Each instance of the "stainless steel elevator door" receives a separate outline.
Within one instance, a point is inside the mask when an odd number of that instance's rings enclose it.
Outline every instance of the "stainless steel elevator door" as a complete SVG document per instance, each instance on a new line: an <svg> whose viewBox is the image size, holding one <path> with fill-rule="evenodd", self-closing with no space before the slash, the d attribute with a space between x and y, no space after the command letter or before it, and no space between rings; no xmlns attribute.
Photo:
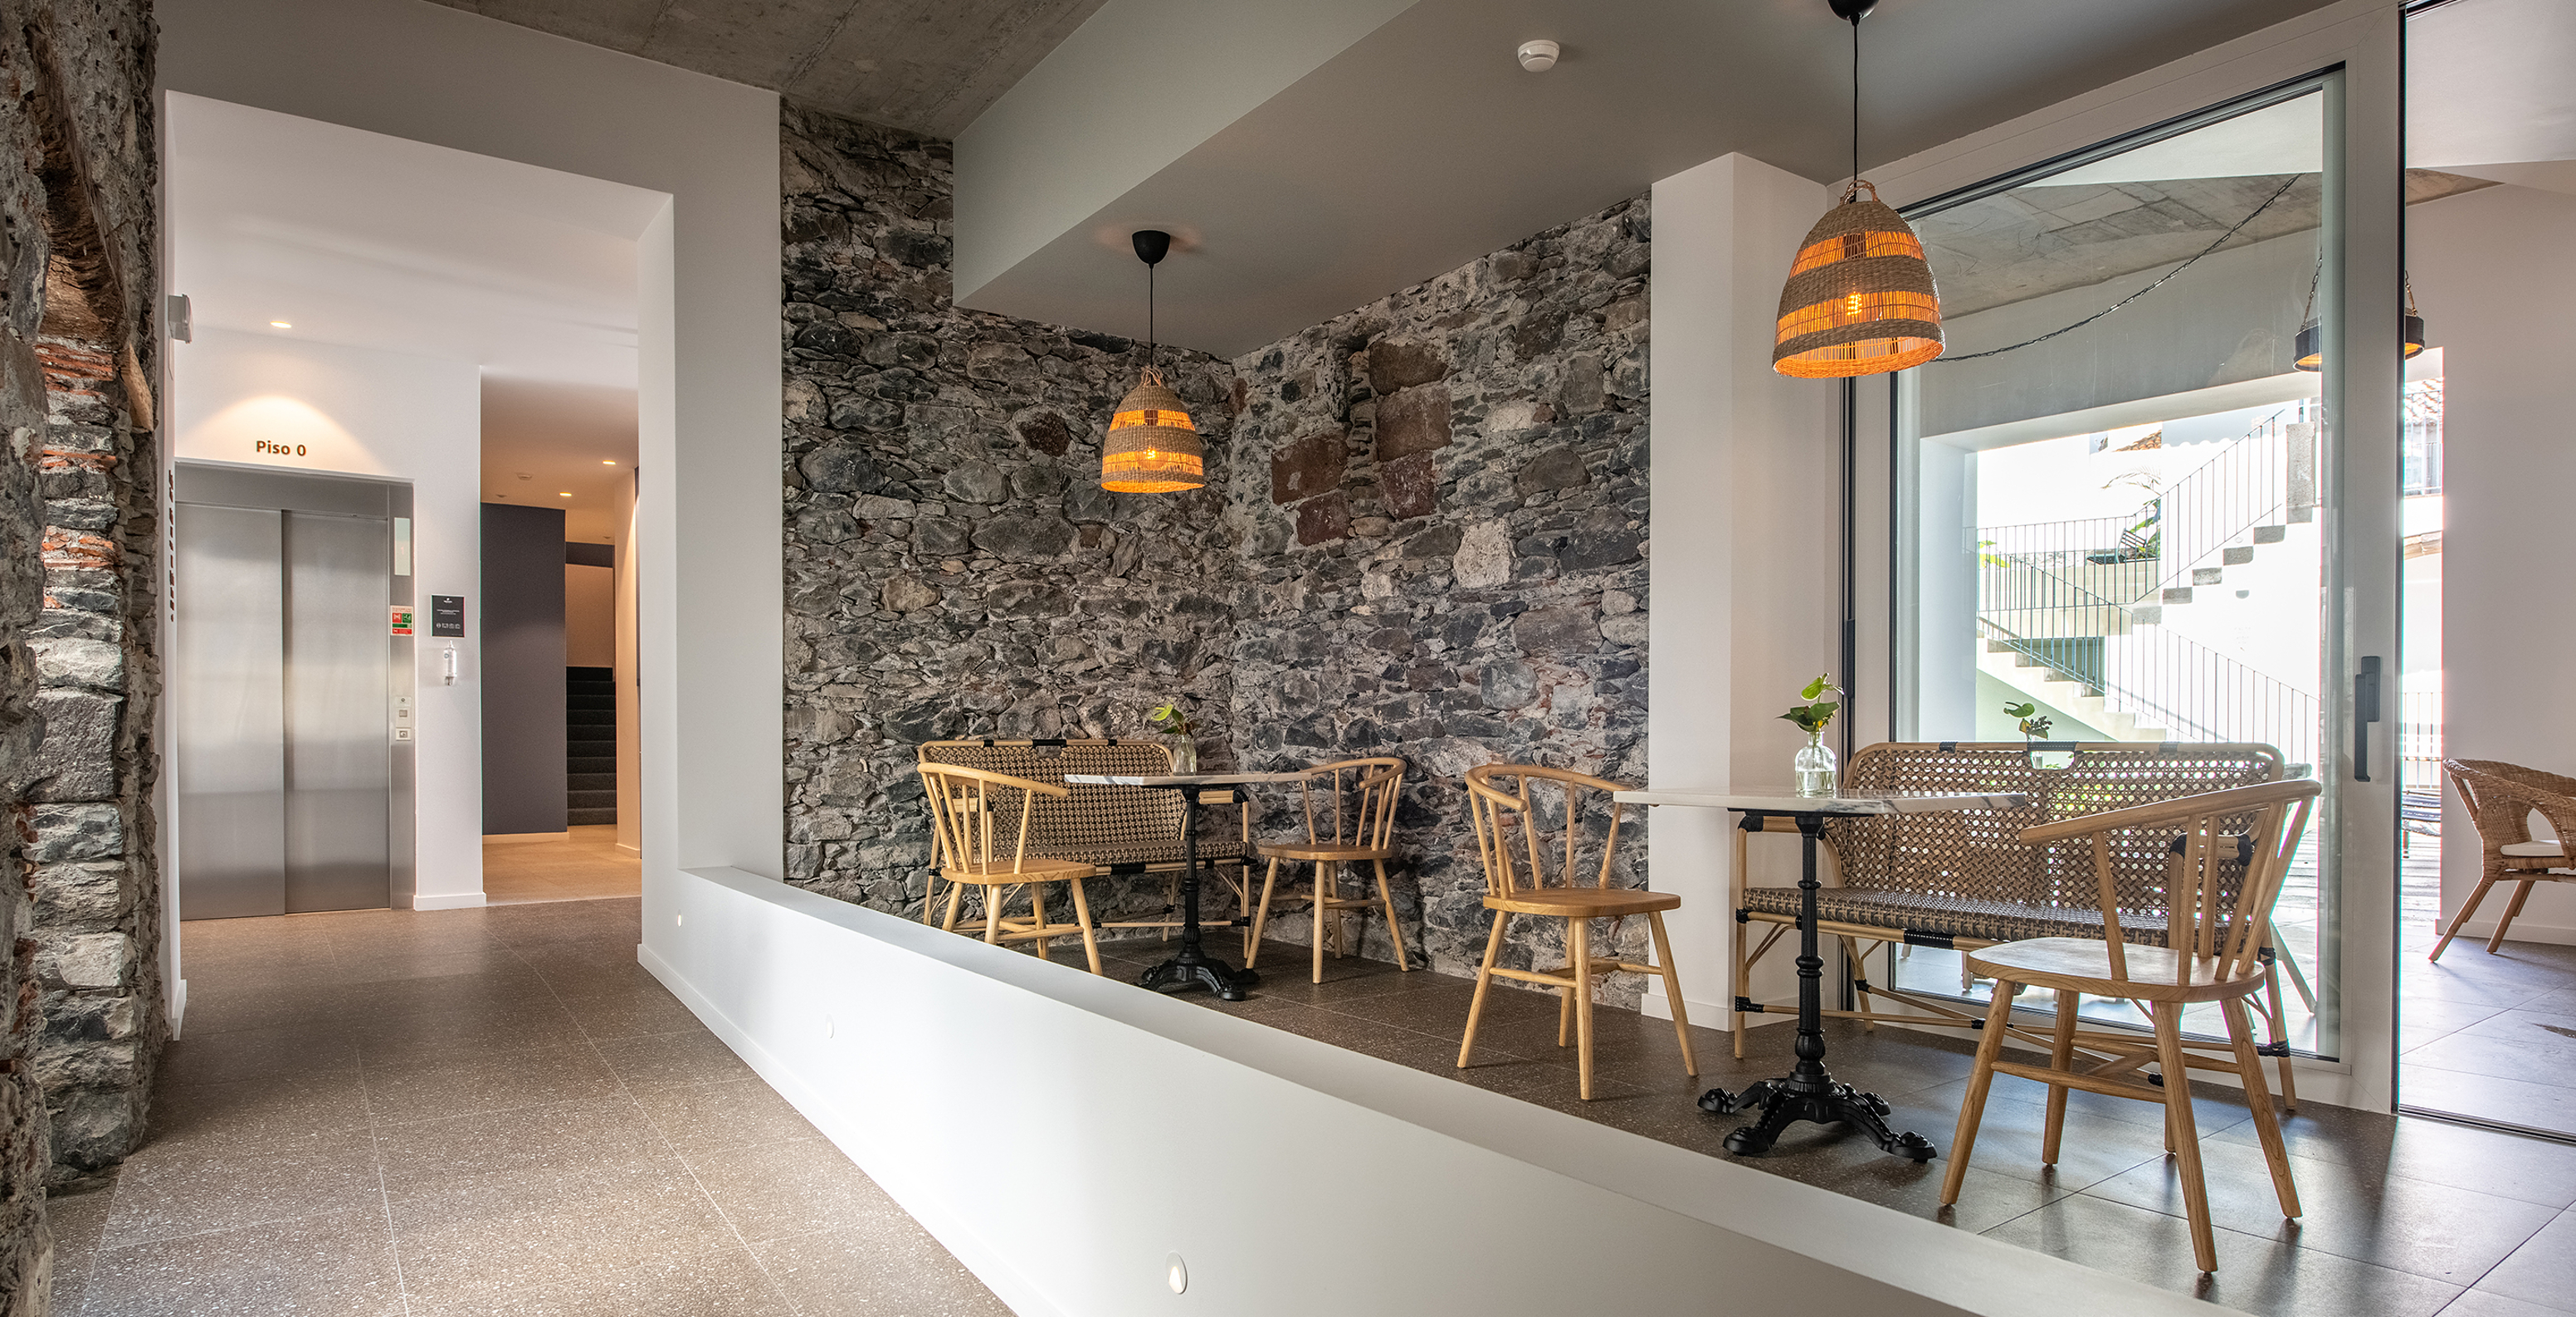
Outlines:
<svg viewBox="0 0 2576 1317"><path fill-rule="evenodd" d="M184 503L178 504L177 748L181 917L199 919L385 907L391 903L391 771L387 719L392 646L386 609L391 598L392 522L385 518Z"/></svg>
<svg viewBox="0 0 2576 1317"><path fill-rule="evenodd" d="M178 509L177 530L184 585L179 591L175 655L177 806L182 862L181 917L191 919L277 914L285 911L285 775L282 511L184 504Z"/></svg>
<svg viewBox="0 0 2576 1317"><path fill-rule="evenodd" d="M385 519L287 512L284 519L287 774L286 778L285 909L296 912L385 907L389 904L389 762L387 730L391 524Z"/></svg>

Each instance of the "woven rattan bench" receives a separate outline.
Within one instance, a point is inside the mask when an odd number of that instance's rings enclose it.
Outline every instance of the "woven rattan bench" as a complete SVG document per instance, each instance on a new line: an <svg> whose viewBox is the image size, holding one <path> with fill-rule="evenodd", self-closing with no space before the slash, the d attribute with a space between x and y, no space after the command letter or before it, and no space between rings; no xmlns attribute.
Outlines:
<svg viewBox="0 0 2576 1317"><path fill-rule="evenodd" d="M960 766L1068 788L1066 797L1038 799L1029 816L1028 856L1088 863L1109 878L1163 875L1166 887L1164 908L1155 918L1099 921L1100 928L1174 928L1179 926L1177 884L1182 866L1181 815L1185 804L1179 792L1065 783L1066 775L1158 776L1172 773L1171 749L1163 741L1111 739L1066 740L957 740L925 743L918 748L919 762ZM1234 890L1237 912L1248 910L1249 837L1247 816L1233 837L1210 833L1203 824L1196 844L1199 862ZM1200 793L1201 804L1235 803L1232 791L1216 787Z"/></svg>
<svg viewBox="0 0 2576 1317"><path fill-rule="evenodd" d="M1978 1028L1984 1017L1948 1001L1873 983L1866 976L1866 956L1892 944L1968 950L2021 939L2055 937L2104 938L2105 926L2091 851L2021 843L2023 830L2090 814L2280 780L2282 756L2269 745L2223 743L2085 743L2042 746L2065 767L2039 767L2025 743L1881 743L1856 752L1844 779L1850 789L1946 792L2016 792L2031 798L2030 806L1975 811L1838 817L1827 821L1824 836L1841 880L1819 893L1819 935L1842 940L1859 1010L1826 1010L1842 1018ZM1795 1012L1795 1003L1751 1000L1751 969L1798 923L1798 888L1747 886L1746 832L1794 830L1790 820L1748 820L1738 835L1733 902L1745 935L1736 939L1736 1055L1742 1057L1751 1013ZM2163 903L2176 836L2118 833L2112 842L2124 942L2162 946L2170 927ZM2295 1106L2272 937L2263 938L2271 1032L2262 1054L2279 1057L2283 1098ZM1878 996L1912 1009L1903 1015L1876 1009ZM1750 935L1758 923L1772 926L1757 940Z"/></svg>

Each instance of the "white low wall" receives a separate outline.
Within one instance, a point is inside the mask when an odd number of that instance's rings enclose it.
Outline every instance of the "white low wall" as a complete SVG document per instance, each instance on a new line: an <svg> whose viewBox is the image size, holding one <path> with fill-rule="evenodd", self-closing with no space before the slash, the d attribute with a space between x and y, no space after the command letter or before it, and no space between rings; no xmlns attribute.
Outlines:
<svg viewBox="0 0 2576 1317"><path fill-rule="evenodd" d="M2033 1317L2212 1314L2212 1306L1491 1093L730 869L705 869L651 877L640 961L1020 1314L1114 1314L1181 1310L1308 1317L1315 1313L1866 1312L1878 1317L1972 1313ZM1187 1295L1167 1288L1167 1257L1187 1260Z"/></svg>

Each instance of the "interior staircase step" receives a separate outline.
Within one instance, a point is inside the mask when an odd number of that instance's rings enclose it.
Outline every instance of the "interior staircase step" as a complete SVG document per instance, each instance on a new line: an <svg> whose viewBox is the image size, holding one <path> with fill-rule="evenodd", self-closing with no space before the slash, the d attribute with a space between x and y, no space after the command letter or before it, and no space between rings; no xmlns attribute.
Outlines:
<svg viewBox="0 0 2576 1317"><path fill-rule="evenodd" d="M2285 541L2287 527L2283 525L2257 526L2252 534L2255 544L2278 543Z"/></svg>
<svg viewBox="0 0 2576 1317"><path fill-rule="evenodd" d="M605 791L573 791L567 793L567 804L571 809L604 808L614 809L616 802L616 793L613 789Z"/></svg>
<svg viewBox="0 0 2576 1317"><path fill-rule="evenodd" d="M567 811L567 826L612 825L617 822L617 810L613 806L602 808L574 808Z"/></svg>
<svg viewBox="0 0 2576 1317"><path fill-rule="evenodd" d="M2225 547L2222 551L2222 566L2236 566L2249 564L2254 560L2255 549L2250 546Z"/></svg>
<svg viewBox="0 0 2576 1317"><path fill-rule="evenodd" d="M615 773L575 773L567 773L567 787L569 792L605 791L614 792L617 782Z"/></svg>
<svg viewBox="0 0 2576 1317"><path fill-rule="evenodd" d="M2192 573L2194 586L2215 585L2223 582L2223 568L2195 568Z"/></svg>
<svg viewBox="0 0 2576 1317"><path fill-rule="evenodd" d="M573 755L567 759L567 772L574 775L591 774L606 774L613 777L617 770L615 756L595 756Z"/></svg>

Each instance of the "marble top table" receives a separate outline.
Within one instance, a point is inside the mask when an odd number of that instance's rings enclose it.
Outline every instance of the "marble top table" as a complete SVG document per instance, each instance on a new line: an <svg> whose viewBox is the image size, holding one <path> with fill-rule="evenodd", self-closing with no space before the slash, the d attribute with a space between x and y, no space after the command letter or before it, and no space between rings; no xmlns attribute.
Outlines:
<svg viewBox="0 0 2576 1317"><path fill-rule="evenodd" d="M1715 1087L1699 1099L1701 1109L1723 1116L1760 1110L1759 1118L1732 1131L1723 1142L1728 1151L1747 1156L1767 1152L1790 1124L1801 1120L1822 1123L1848 1122L1866 1130L1885 1152L1922 1162L1937 1155L1932 1145L1917 1133L1891 1131L1884 1119L1891 1108L1883 1098L1834 1081L1822 1063L1827 1049L1821 1028L1822 961L1817 930L1818 841L1827 818L2020 807L2030 802L2020 793L1949 793L1843 790L1828 796L1802 796L1786 788L1735 790L1679 788L1617 791L1612 798L1622 804L1728 810L1744 814L1747 828L1768 817L1791 817L1799 828L1802 852L1798 1021L1794 1068L1785 1078L1757 1081L1736 1095Z"/></svg>

